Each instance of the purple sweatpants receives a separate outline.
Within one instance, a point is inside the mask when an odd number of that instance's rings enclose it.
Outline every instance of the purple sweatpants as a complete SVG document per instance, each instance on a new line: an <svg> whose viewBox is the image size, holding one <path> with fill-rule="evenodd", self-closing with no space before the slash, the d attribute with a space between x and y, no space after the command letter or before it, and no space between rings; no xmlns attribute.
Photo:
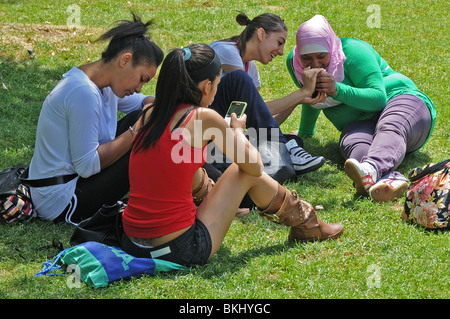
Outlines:
<svg viewBox="0 0 450 319"><path fill-rule="evenodd" d="M340 141L340 152L346 159L353 158L361 162L367 161L377 168L378 178L390 178L407 180L403 175L395 170L402 162L406 154L414 151L420 148L426 141L430 131L432 122L430 111L424 102L419 98L415 96L407 94L403 94L389 100L385 108L378 117L368 120L364 120L353 123L346 127L341 134Z"/></svg>

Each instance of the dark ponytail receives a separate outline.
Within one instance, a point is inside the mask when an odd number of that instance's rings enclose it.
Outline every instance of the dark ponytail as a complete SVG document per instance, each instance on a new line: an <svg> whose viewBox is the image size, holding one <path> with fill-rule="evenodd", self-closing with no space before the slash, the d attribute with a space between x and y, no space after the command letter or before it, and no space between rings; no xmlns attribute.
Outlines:
<svg viewBox="0 0 450 319"><path fill-rule="evenodd" d="M177 109L178 105L183 104L200 105L202 97L202 93L197 84L204 80L214 81L221 71L221 67L220 60L212 48L205 44L191 44L185 48L172 50L165 58L160 70L155 90L155 99L152 112L144 126L139 130L134 143L133 151L136 152L147 149L152 146L159 140Z"/></svg>
<svg viewBox="0 0 450 319"><path fill-rule="evenodd" d="M232 41L237 43L241 57L245 55L246 49L246 44L254 35L259 28L263 28L267 34L274 32L278 32L287 31L287 27L283 20L277 15L270 13L265 13L258 16L253 19L254 20L249 19L247 15L241 12L236 16L236 20L238 24L246 27L241 34L225 40L226 41Z"/></svg>
<svg viewBox="0 0 450 319"><path fill-rule="evenodd" d="M133 56L133 66L146 63L150 65L159 66L164 58L164 52L152 41L146 35L149 27L153 24L152 20L145 23L133 12L133 20L121 20L118 25L100 36L98 40L106 40L111 39L107 49L102 54L102 60L107 63L123 52L130 52Z"/></svg>

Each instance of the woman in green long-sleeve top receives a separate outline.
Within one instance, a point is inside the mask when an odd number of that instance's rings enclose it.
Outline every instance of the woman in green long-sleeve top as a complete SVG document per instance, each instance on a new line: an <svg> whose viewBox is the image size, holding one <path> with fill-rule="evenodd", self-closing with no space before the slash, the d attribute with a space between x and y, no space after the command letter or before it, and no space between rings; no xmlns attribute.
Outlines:
<svg viewBox="0 0 450 319"><path fill-rule="evenodd" d="M406 154L417 150L424 145L432 133L436 117L435 106L429 97L418 89L411 79L393 70L383 58L367 43L357 39L337 37L326 19L322 16L317 15L301 25L297 33L296 45L287 58L287 67L295 84L301 88L303 70L310 68L323 68L317 78L316 91L327 95L325 101L314 105L302 105L301 119L298 134L303 137L313 136L317 119L321 111L341 133L340 142L340 153L346 158L345 171L353 181L358 193L367 194L375 201L389 201L402 196L407 187L407 179L400 173L395 170L403 160Z"/></svg>

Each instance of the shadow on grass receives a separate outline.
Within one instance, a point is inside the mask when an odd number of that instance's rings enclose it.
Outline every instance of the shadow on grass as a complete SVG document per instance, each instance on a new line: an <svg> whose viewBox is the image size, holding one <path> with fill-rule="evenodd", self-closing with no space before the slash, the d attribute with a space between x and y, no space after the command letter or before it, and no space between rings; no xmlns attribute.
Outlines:
<svg viewBox="0 0 450 319"><path fill-rule="evenodd" d="M46 220L36 219L29 223L10 225L2 222L0 225L0 262L13 261L17 263L43 262L56 255L57 249L53 247L41 248L50 244L54 238L60 240L64 248L69 247L69 239L74 229L72 225L61 223L54 223Z"/></svg>
<svg viewBox="0 0 450 319"><path fill-rule="evenodd" d="M238 254L233 254L229 248L223 245L220 248L213 258L213 259L209 261L207 265L201 267L193 268L199 270L198 272L203 278L208 279L223 273L234 273L245 267L253 258L257 258L263 256L273 256L285 253L296 245L296 244L286 241L286 242L274 245L268 245L264 247L250 248Z"/></svg>

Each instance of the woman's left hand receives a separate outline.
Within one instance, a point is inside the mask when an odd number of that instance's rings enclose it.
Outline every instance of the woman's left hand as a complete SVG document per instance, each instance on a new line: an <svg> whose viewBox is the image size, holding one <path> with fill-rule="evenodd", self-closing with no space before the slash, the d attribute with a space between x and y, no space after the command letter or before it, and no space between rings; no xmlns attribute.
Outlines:
<svg viewBox="0 0 450 319"><path fill-rule="evenodd" d="M328 96L334 96L336 93L337 89L336 82L333 75L328 73L324 70L322 70L317 76L316 86L316 90L319 92L323 92L324 93Z"/></svg>

